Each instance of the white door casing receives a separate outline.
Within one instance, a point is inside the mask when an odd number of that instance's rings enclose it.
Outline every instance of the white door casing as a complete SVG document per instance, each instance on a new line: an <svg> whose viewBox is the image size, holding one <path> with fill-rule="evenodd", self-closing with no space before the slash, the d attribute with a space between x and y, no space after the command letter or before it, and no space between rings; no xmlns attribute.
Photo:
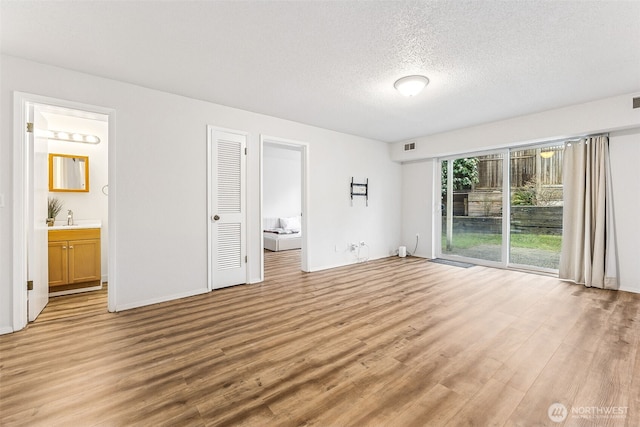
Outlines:
<svg viewBox="0 0 640 427"><path fill-rule="evenodd" d="M302 230L301 261L300 266L302 271L309 272L308 250L309 232L309 208L310 204L309 199L309 143L261 134L260 139L260 209L261 226L262 227L264 190L264 147L267 144L290 148L300 151L301 155L301 232ZM260 263L260 281L264 281L264 242L261 238L260 252L261 256Z"/></svg>
<svg viewBox="0 0 640 427"><path fill-rule="evenodd" d="M115 159L116 139L115 109L108 108L16 91L13 94L13 180L13 231L11 235L13 249L12 253L13 261L11 271L13 278L12 289L13 295L11 331L15 332L25 328L29 317L27 308L28 298L27 284L28 276L28 230L30 222L28 213L30 209L29 175L34 168L29 156L29 136L25 131L26 123L30 121L27 105L31 103L41 105L60 107L106 115L109 123L109 163L108 167L110 196L109 201L109 266L108 311L117 311L116 302L117 279L116 256L117 251L115 198L116 192L116 163ZM0 333L5 333L4 329Z"/></svg>
<svg viewBox="0 0 640 427"><path fill-rule="evenodd" d="M29 162L33 167L28 174L29 190L27 216L27 279L33 282L33 289L28 291L28 320L33 322L49 302L48 271L48 232L46 222L48 215L47 199L48 195L48 139L43 136L48 127L47 121L35 107L33 103L27 103L29 122L33 123L33 131L27 134Z"/></svg>
<svg viewBox="0 0 640 427"><path fill-rule="evenodd" d="M208 255L209 271L209 288L214 289L247 283L247 274L246 249L247 245L246 220L246 149L247 135L241 132L226 130L208 126L208 219L209 251Z"/></svg>

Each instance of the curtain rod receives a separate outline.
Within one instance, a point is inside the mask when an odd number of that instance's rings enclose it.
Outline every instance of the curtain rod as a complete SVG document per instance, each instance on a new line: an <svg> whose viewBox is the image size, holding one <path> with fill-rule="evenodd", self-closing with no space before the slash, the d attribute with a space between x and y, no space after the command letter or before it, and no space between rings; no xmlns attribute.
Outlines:
<svg viewBox="0 0 640 427"><path fill-rule="evenodd" d="M415 162L420 162L429 159L435 159L444 160L451 159L462 156L467 157L480 156L495 153L504 150L526 149L532 147L546 148L546 147L564 144L565 142L600 136L605 136L609 137L609 132L602 133L577 135L545 141L529 142L521 144L506 145L498 147L474 151L466 151L450 154L435 156L424 159L416 159ZM406 161L405 163L409 163L414 161Z"/></svg>
<svg viewBox="0 0 640 427"><path fill-rule="evenodd" d="M534 142L521 145L508 146L502 147L507 149L524 148L535 146L547 145L551 146L560 144L565 142L583 139L601 136L605 136L609 137L609 133L607 131L606 133L588 134L571 136L543 142Z"/></svg>
<svg viewBox="0 0 640 427"><path fill-rule="evenodd" d="M569 138L565 138L564 141L567 141L577 139L583 139L596 137L603 136L609 137L609 133L607 131L606 133L590 134L584 135L580 135L573 137Z"/></svg>

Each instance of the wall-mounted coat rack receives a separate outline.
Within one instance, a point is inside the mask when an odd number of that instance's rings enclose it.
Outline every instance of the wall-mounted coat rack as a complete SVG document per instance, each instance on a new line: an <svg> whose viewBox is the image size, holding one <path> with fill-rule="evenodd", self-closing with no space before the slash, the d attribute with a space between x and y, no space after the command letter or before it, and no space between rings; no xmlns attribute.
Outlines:
<svg viewBox="0 0 640 427"><path fill-rule="evenodd" d="M353 202L354 196L361 196L365 197L366 203L367 208L368 206L368 177L365 183L355 183L352 176L350 187L351 201L351 206L353 206Z"/></svg>

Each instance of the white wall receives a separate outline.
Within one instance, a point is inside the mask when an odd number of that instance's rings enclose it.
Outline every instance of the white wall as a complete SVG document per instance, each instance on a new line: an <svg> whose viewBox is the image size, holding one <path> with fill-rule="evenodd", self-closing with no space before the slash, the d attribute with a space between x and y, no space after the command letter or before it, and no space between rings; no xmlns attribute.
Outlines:
<svg viewBox="0 0 640 427"><path fill-rule="evenodd" d="M408 251L417 256L428 258L434 258L434 238L436 234L436 222L431 221L431 214L435 215L439 207L437 202L439 195L434 195L434 188L432 184L434 180L434 160L429 159L421 161L403 164L402 183L402 245L406 246ZM416 246L416 234L419 235L417 250L413 253Z"/></svg>
<svg viewBox="0 0 640 427"><path fill-rule="evenodd" d="M627 94L543 112L456 130L417 138L392 144L390 148L391 156L394 161L404 162L481 150L549 141L584 135L634 128L640 125L640 109L632 109L632 98L640 96L640 92L633 94ZM406 142L415 142L416 148L411 151L403 151Z"/></svg>
<svg viewBox="0 0 640 427"><path fill-rule="evenodd" d="M640 205L640 181L638 177L638 161L640 157L640 127L633 130L614 132L610 133L610 154L611 176L613 191L613 204L616 232L615 230L618 253L618 275L622 289L634 292L640 293L640 262L638 262L638 248L640 244L640 225L639 221Z"/></svg>
<svg viewBox="0 0 640 427"><path fill-rule="evenodd" d="M637 248L640 237L637 215L639 210L640 185L637 179L637 160L640 156L640 109L632 110L632 98L638 94L631 94L560 109L415 139L416 151L404 152L403 141L390 146L392 159L403 162L403 213L402 224L403 242L411 249L410 240L416 233L437 227L433 218L439 218L437 207L438 189L433 187L438 174L433 158L448 155L546 140L553 140L599 132L610 132L612 179L619 262L619 273L621 289L640 293L640 265L637 261ZM430 252L420 247L417 255L428 257L436 256L435 248ZM417 196L421 192L427 200Z"/></svg>
<svg viewBox="0 0 640 427"><path fill-rule="evenodd" d="M308 224L313 233L309 232L309 254L313 262L310 266L311 271L356 262L357 254L345 251L347 244L363 241L369 246L369 256L373 259L391 255L399 245L401 229L401 166L389 161L387 145L361 143L350 145L353 149L345 153L341 140L333 139L310 147L311 164L310 213L307 217ZM350 188L351 176L357 182L363 182L369 177L369 206L366 207L364 198L355 198L352 207L350 199ZM314 162L320 162L324 167L314 167ZM367 255L363 250L361 257Z"/></svg>
<svg viewBox="0 0 640 427"><path fill-rule="evenodd" d="M302 181L301 176L301 152L297 150L264 144L263 155L263 217L272 218L300 216L301 208Z"/></svg>
<svg viewBox="0 0 640 427"><path fill-rule="evenodd" d="M108 198L102 191L103 186L108 185L108 122L51 113L43 113L48 122L49 130L55 130L70 131L95 135L102 141L98 144L89 144L65 141L49 140L48 145L49 153L82 155L89 157L89 192L50 192L48 197L57 197L63 204L63 209L56 219L66 221L67 210L71 209L74 214L74 220L100 220L102 224L101 235L101 266L102 280L107 282L108 250Z"/></svg>
<svg viewBox="0 0 640 427"><path fill-rule="evenodd" d="M108 279L117 286L116 308L122 309L204 292L207 286L206 125L248 131L248 197L249 281L259 281L261 230L259 176L259 134L263 134L309 143L309 206L307 218L309 267L313 270L355 262L352 254L335 251L335 245L342 242L364 240L370 245L372 258L387 256L399 244L401 165L389 161L388 144L154 90L2 55L0 73L1 142L0 147L0 192L10 202L13 196L13 90L116 109L115 134L108 137L115 151L115 184L110 176L110 195L116 208L110 212L110 224L115 227L116 256L108 261L116 266L115 275ZM0 332L12 324L12 207L0 208ZM370 178L372 195L369 207L349 207L349 183L351 176Z"/></svg>

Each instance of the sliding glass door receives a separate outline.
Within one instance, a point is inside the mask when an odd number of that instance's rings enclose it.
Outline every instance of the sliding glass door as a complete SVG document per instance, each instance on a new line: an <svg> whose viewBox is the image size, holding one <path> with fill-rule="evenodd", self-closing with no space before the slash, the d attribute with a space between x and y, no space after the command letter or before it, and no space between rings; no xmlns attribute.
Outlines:
<svg viewBox="0 0 640 427"><path fill-rule="evenodd" d="M453 157L441 161L441 205L442 209L441 258L461 259L488 265L509 266L549 271L556 270L558 266L562 231L562 162L563 144L547 144L520 149L508 149L476 155Z"/></svg>
<svg viewBox="0 0 640 427"><path fill-rule="evenodd" d="M564 145L557 145L515 150L511 150L510 157L511 166L510 187L510 247L509 262L514 265L554 270L558 270L562 234L563 196L562 173Z"/></svg>
<svg viewBox="0 0 640 427"><path fill-rule="evenodd" d="M502 251L502 240L503 167L503 153L456 158L442 162L442 231L442 254L446 255L478 259L494 262L501 262L503 258Z"/></svg>

